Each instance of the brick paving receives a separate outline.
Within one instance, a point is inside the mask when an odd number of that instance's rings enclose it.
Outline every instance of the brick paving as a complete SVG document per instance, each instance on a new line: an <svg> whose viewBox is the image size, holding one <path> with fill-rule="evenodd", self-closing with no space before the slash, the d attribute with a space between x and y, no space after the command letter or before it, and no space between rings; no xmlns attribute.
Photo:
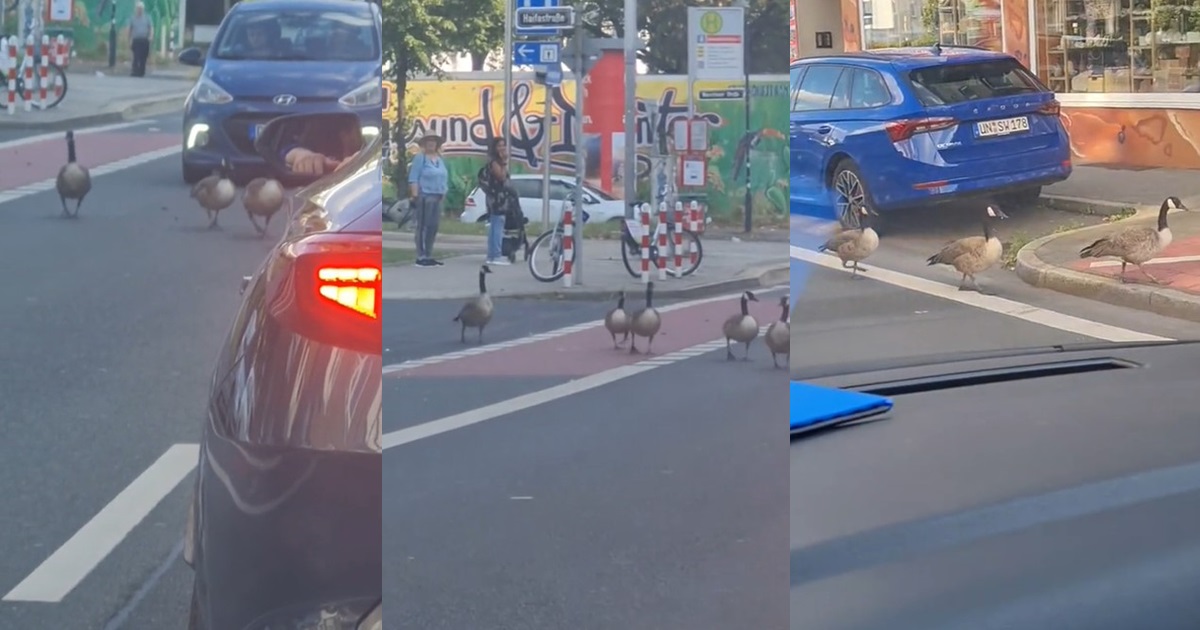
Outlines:
<svg viewBox="0 0 1200 630"><path fill-rule="evenodd" d="M1161 286L1193 294L1200 295L1200 235L1176 238L1160 257L1145 264L1146 269L1162 282ZM1083 259L1070 262L1067 266L1073 270L1115 279L1120 275L1121 267L1119 259L1112 258ZM1130 283L1154 285L1137 267L1131 265L1127 269L1126 280ZM1171 260L1179 258L1190 258L1190 260Z"/></svg>

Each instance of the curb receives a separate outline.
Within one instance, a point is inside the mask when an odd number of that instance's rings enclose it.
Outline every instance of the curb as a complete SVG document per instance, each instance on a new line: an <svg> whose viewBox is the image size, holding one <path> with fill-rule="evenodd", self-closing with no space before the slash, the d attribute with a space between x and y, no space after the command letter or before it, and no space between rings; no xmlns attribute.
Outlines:
<svg viewBox="0 0 1200 630"><path fill-rule="evenodd" d="M13 117L0 118L0 129L16 129L42 131L62 131L106 124L117 123L132 119L169 113L181 109L187 94L166 95L130 101L117 105L115 111L105 111L57 120L43 121Z"/></svg>
<svg viewBox="0 0 1200 630"><path fill-rule="evenodd" d="M1100 216L1113 216L1123 214L1131 210L1137 210L1140 206L1134 204L1056 195L1042 195L1039 199L1040 205L1057 210L1080 214Z"/></svg>
<svg viewBox="0 0 1200 630"><path fill-rule="evenodd" d="M680 289L665 288L662 283L656 281L655 298L690 299L707 297L724 293L787 285L790 278L790 262L786 264L764 266L752 269L738 277L696 285ZM619 292L620 288L600 289L585 286L575 289L564 289L549 291L532 292L528 291L498 294L493 294L494 299L556 300L565 301L569 300L590 301L602 300L612 298ZM389 300L420 299L457 299L471 297L470 295L437 297L422 295L390 295L385 294L382 299ZM635 281L638 287L642 286L640 281Z"/></svg>
<svg viewBox="0 0 1200 630"><path fill-rule="evenodd" d="M1022 280L1030 285L1118 306L1146 311L1168 317L1200 322L1200 297L1176 290L1137 284L1122 284L1118 281L1072 270L1045 262L1036 254L1040 248L1055 239L1087 230L1094 230L1104 226L1088 226L1077 230L1045 236L1028 243L1017 254L1015 272Z"/></svg>

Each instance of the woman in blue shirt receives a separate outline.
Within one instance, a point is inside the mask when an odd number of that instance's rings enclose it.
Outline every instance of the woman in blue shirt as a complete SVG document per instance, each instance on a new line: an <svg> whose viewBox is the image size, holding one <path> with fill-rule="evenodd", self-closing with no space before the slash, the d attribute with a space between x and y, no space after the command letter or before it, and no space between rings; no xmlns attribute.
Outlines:
<svg viewBox="0 0 1200 630"><path fill-rule="evenodd" d="M423 151L415 156L409 166L409 175L410 197L414 204L415 235L417 259L415 265L419 267L441 266L443 262L433 259L433 248L438 229L443 200L448 190L449 172L440 150L444 140L436 134L427 134L418 142Z"/></svg>

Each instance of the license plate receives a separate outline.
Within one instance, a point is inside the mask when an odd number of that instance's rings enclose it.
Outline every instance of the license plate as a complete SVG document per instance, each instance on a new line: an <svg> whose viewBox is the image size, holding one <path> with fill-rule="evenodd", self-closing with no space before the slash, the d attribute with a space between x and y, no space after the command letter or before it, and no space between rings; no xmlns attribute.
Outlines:
<svg viewBox="0 0 1200 630"><path fill-rule="evenodd" d="M1014 118L980 122L976 124L976 134L980 137L991 137L1002 136L1026 132L1030 130L1028 117L1023 116Z"/></svg>
<svg viewBox="0 0 1200 630"><path fill-rule="evenodd" d="M262 132L266 124L255 124L250 127L249 132L249 136L252 141L256 139Z"/></svg>

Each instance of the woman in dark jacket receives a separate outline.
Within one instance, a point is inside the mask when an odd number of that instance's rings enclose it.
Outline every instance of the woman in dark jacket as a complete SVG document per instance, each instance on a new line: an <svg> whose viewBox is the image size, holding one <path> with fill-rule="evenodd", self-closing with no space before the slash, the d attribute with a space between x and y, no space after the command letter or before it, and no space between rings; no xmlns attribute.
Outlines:
<svg viewBox="0 0 1200 630"><path fill-rule="evenodd" d="M519 204L519 200L511 185L509 177L507 145L502 137L492 140L489 146L489 160L480 173L480 183L486 195L488 220L487 261L489 265L509 265L509 261L502 255L502 247L505 225L506 214L514 204Z"/></svg>

